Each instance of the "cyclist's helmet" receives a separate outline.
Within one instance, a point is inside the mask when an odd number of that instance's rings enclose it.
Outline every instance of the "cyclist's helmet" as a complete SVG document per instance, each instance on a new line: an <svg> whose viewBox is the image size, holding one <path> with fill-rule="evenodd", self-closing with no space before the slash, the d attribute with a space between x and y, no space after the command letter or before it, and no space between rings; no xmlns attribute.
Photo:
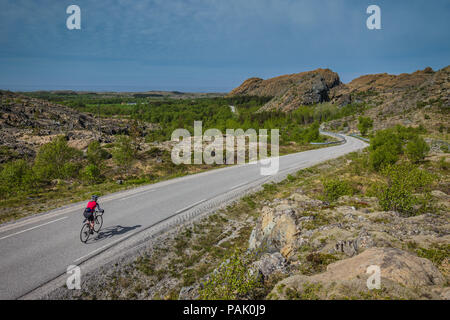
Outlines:
<svg viewBox="0 0 450 320"><path fill-rule="evenodd" d="M97 201L99 197L96 195L94 195L91 197L92 201L98 202Z"/></svg>

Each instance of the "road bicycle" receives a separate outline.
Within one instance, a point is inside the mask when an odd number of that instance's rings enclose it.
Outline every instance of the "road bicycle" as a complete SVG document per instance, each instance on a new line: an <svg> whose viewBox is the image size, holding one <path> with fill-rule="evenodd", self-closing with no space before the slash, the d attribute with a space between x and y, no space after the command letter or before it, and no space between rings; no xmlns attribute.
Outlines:
<svg viewBox="0 0 450 320"><path fill-rule="evenodd" d="M92 228L91 224L88 219L83 220L83 225L80 232L80 239L83 243L87 242L91 234L91 231L95 231L97 233L99 232L102 226L103 222L103 217L104 210L100 211L96 208L93 214L94 214L94 224Z"/></svg>

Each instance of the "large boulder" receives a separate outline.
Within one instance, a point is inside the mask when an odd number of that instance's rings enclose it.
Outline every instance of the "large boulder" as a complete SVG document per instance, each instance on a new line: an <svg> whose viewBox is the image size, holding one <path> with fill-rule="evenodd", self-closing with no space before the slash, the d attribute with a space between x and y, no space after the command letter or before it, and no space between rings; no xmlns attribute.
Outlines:
<svg viewBox="0 0 450 320"><path fill-rule="evenodd" d="M249 242L249 249L253 250L259 248L261 248L270 253L282 251L287 251L289 246L295 241L295 235L297 231L297 226L295 220L295 213L292 207L287 205L280 205L274 209L269 207L265 207L262 209L262 213L256 227L252 231Z"/></svg>
<svg viewBox="0 0 450 320"><path fill-rule="evenodd" d="M276 252L276 253L269 254L267 253L263 254L261 258L252 264L253 270L260 274L264 279L269 278L272 274L277 273L286 273L287 261L280 253Z"/></svg>
<svg viewBox="0 0 450 320"><path fill-rule="evenodd" d="M312 199L305 195L300 193L295 193L288 198L290 199L280 200L272 206L266 206L261 210L261 214L254 229L252 231L249 241L249 249L254 250L258 249L271 253L280 252L285 258L289 258L301 244L298 237L302 227L302 223L313 220L315 216L310 216L306 215L308 210L316 208L324 205L323 201Z"/></svg>
<svg viewBox="0 0 450 320"><path fill-rule="evenodd" d="M319 298L323 299L366 298L406 298L410 299L425 298L439 299L447 297L448 291L442 288L446 281L441 273L429 260L418 257L400 249L392 248L369 248L359 255L330 264L325 272L311 276L295 275L280 281L274 288L269 297L279 299L290 299L294 298L307 299ZM369 290L367 286L367 281L370 275L367 271L369 266L379 266L381 271L381 288L375 291Z"/></svg>

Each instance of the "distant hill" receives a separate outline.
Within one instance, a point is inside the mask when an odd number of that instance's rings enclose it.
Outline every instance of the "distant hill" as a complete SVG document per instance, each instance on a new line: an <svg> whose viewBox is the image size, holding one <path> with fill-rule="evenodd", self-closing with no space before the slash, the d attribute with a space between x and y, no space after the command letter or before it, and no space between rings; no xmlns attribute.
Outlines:
<svg viewBox="0 0 450 320"><path fill-rule="evenodd" d="M133 98L158 98L181 99L209 98L222 97L226 94L225 93L207 92L191 92L169 91L154 91L132 92L102 92L84 91L62 90L55 90L47 91L43 90L41 91L36 91L32 92L34 96L40 97L44 99L52 95L65 96L85 96L89 95L104 98L114 98L118 97L122 98L126 97Z"/></svg>

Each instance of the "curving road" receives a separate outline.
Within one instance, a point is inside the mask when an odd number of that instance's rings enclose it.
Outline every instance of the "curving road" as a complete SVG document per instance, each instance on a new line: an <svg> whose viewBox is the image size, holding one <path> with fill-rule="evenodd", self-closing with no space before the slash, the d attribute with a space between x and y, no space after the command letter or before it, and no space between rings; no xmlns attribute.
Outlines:
<svg viewBox="0 0 450 320"><path fill-rule="evenodd" d="M103 228L97 237L85 244L80 242L79 235L82 219L82 213L85 203L80 203L12 223L0 225L0 299L17 299L66 272L68 265L80 265L100 253L111 250L125 239L129 240L137 237L143 231L147 231L169 219L176 219L183 215L185 219L191 218L194 213L204 207L214 207L224 200L225 194L237 198L247 190L268 181L269 177L260 175L260 164L247 164L228 167L116 193L103 197L100 202L105 211ZM280 157L280 168L278 176L304 168L365 148L367 144L353 137L345 136L346 142L340 145L293 154Z"/></svg>

